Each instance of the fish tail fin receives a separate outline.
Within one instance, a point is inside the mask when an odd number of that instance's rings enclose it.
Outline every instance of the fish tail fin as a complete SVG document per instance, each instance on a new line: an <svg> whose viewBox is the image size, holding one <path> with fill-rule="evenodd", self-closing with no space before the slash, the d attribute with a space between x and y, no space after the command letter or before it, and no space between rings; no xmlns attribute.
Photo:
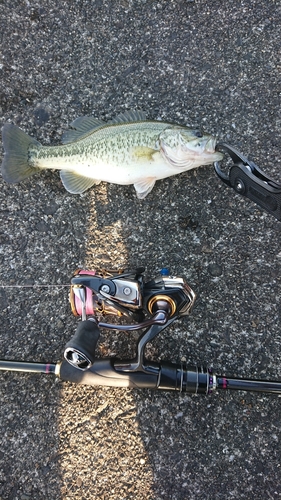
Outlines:
<svg viewBox="0 0 281 500"><path fill-rule="evenodd" d="M5 124L2 129L2 135L3 145L5 153L1 169L2 176L7 183L17 183L36 173L40 169L35 167L30 164L29 151L31 146L41 146L40 143L25 133L18 127L12 124Z"/></svg>

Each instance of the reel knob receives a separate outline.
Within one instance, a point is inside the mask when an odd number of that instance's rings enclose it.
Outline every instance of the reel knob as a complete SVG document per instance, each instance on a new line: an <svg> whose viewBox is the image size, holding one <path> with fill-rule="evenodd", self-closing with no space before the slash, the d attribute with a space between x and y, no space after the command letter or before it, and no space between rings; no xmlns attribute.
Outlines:
<svg viewBox="0 0 281 500"><path fill-rule="evenodd" d="M98 326L94 320L88 319L90 320L81 321L78 326L74 336L72 338L65 346L64 357L68 363L69 363L74 367L83 371L89 369L92 365L94 361L95 357L95 350L100 334Z"/></svg>

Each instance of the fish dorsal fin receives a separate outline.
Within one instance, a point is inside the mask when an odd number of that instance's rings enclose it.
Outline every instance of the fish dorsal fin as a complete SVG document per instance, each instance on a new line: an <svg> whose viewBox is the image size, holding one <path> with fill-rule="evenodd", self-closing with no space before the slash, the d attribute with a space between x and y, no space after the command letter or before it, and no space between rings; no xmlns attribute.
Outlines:
<svg viewBox="0 0 281 500"><path fill-rule="evenodd" d="M132 122L140 121L144 121L146 117L145 113L141 111L126 111L108 122L103 121L95 118L91 116L85 116L79 117L73 121L70 125L70 129L64 132L61 140L62 144L68 144L79 140L102 127L109 125L113 125Z"/></svg>
<svg viewBox="0 0 281 500"><path fill-rule="evenodd" d="M131 122L142 121L146 120L146 116L144 112L136 110L137 111L132 110L131 111L127 111L117 116L108 123L111 124L118 124Z"/></svg>
<svg viewBox="0 0 281 500"><path fill-rule="evenodd" d="M74 120L70 125L70 129L64 132L61 142L64 144L68 144L72 142L75 142L83 137L88 135L95 130L102 127L106 125L106 122L95 118L91 116L82 116Z"/></svg>
<svg viewBox="0 0 281 500"><path fill-rule="evenodd" d="M80 194L87 190L95 184L98 184L102 181L79 175L77 172L62 170L60 173L61 180L66 190L73 194Z"/></svg>

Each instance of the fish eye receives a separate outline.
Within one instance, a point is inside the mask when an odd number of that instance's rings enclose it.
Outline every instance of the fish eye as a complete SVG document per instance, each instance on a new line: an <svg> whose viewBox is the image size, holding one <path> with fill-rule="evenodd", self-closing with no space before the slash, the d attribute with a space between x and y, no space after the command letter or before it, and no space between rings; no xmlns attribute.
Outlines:
<svg viewBox="0 0 281 500"><path fill-rule="evenodd" d="M194 136L200 138L204 137L203 136L202 132L199 130L195 130L194 132Z"/></svg>

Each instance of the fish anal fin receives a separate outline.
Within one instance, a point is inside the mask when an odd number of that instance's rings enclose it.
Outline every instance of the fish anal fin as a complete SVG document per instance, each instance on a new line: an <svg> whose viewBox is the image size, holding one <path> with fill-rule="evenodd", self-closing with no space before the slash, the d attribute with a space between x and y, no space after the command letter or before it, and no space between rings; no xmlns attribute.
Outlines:
<svg viewBox="0 0 281 500"><path fill-rule="evenodd" d="M73 194L80 194L87 190L95 184L98 184L102 181L83 176L74 171L62 170L60 174L61 179L64 186L67 191Z"/></svg>
<svg viewBox="0 0 281 500"><path fill-rule="evenodd" d="M138 199L144 199L152 190L155 184L156 180L155 178L146 178L134 184L134 187L136 191Z"/></svg>

